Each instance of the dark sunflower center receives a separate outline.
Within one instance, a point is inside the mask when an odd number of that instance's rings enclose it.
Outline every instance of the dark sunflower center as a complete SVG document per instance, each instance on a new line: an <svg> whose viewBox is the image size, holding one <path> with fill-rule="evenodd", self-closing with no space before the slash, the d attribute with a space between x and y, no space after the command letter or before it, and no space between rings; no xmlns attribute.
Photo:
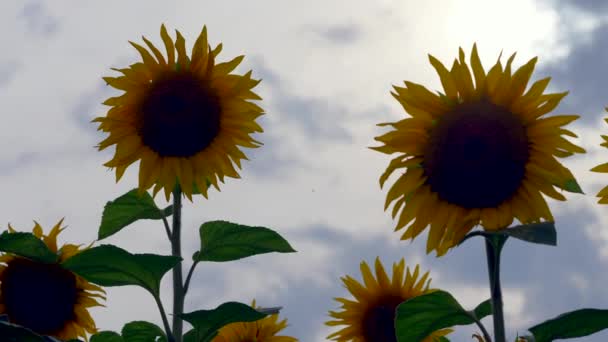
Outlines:
<svg viewBox="0 0 608 342"><path fill-rule="evenodd" d="M387 296L379 300L364 313L362 325L362 333L365 341L368 342L380 341L387 342L397 342L394 324L395 316L395 311L398 305L404 301L403 298L396 296Z"/></svg>
<svg viewBox="0 0 608 342"><path fill-rule="evenodd" d="M459 105L441 117L431 133L430 139L424 154L423 167L432 191L437 193L440 198L448 202L467 208L478 208L495 207L514 195L525 175L525 166L529 157L528 140L525 127L517 116L505 109L490 102L485 98L478 102Z"/></svg>
<svg viewBox="0 0 608 342"><path fill-rule="evenodd" d="M162 156L189 157L203 150L210 145L220 130L220 120L221 108L219 98L209 86L207 81L200 79L189 73L172 73L152 83L140 105L141 121L139 129L139 133L144 144Z"/></svg>
<svg viewBox="0 0 608 342"><path fill-rule="evenodd" d="M7 314L11 322L27 327L40 334L52 334L62 329L67 321L74 320L74 308L77 298L76 280L74 275L56 264L44 264L17 257L9 262L3 274L0 290Z"/></svg>

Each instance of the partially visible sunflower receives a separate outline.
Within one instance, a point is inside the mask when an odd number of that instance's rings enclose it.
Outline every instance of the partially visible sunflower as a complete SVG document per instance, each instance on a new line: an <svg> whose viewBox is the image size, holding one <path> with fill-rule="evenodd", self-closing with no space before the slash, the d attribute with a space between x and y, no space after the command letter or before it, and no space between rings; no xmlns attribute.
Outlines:
<svg viewBox="0 0 608 342"><path fill-rule="evenodd" d="M578 115L543 116L554 109L568 92L543 94L551 78L540 79L525 90L538 58L532 59L512 74L511 67L515 54L509 58L504 69L499 59L486 75L474 44L468 67L462 48L450 71L435 58L429 55L430 62L439 75L445 93L433 93L421 85L405 81L405 87L394 87L392 94L411 117L396 122L379 124L395 129L375 139L384 145L371 148L386 154L398 153L380 177L380 186L384 185L389 176L398 169L405 169L390 189L386 197L385 210L393 203L392 217L399 216L395 231L408 226L401 239L413 239L430 225L426 253L435 249L440 256L461 241L465 234L479 223L487 230L505 229L516 219L522 223L538 222L542 220L554 221L543 194L561 201L567 199L554 188L574 192L582 192L571 172L556 159L586 151L567 140L563 136L578 137L564 126L577 119Z"/></svg>
<svg viewBox="0 0 608 342"><path fill-rule="evenodd" d="M287 320L278 321L278 314L274 314L253 322L242 322L232 323L223 327L219 330L218 334L211 342L296 342L299 341L295 338L287 336L278 336L277 334L287 326ZM253 299L251 307L256 308L255 301Z"/></svg>
<svg viewBox="0 0 608 342"><path fill-rule="evenodd" d="M208 44L205 26L193 46L191 56L187 55L184 37L176 30L177 37L174 43L163 24L160 33L166 49L166 58L147 38L143 39L149 50L135 43L130 42L141 55L142 61L123 69L112 69L124 74L118 77L103 77L109 85L126 93L110 98L103 103L111 107L105 117L97 117L92 122L99 122L99 129L110 135L98 145L99 151L116 144L115 157L103 165L116 169L117 181L121 178L128 166L139 160L139 189L141 194L152 186L154 195L163 188L167 201L177 182L190 201L195 186L206 198L208 181L219 191L218 179L223 182L225 176L240 178L234 166L241 167L240 161L247 158L239 147L255 148L262 144L249 135L263 130L255 121L264 111L250 100L262 100L252 90L260 81L251 78L251 70L243 76L231 73L245 57L239 56L227 62L216 64L216 59L223 47L220 43L213 51Z"/></svg>
<svg viewBox="0 0 608 342"><path fill-rule="evenodd" d="M597 203L604 204L608 204L608 186L606 186L600 190L596 196L600 198ZM608 163L603 163L591 169L591 171L604 173L608 173ZM601 135L601 136L604 142L599 145L608 148L608 136L606 135ZM608 123L608 117L603 120L607 123ZM606 107L605 110L608 111L608 107Z"/></svg>
<svg viewBox="0 0 608 342"><path fill-rule="evenodd" d="M87 309L96 306L103 306L95 298L105 299L105 291L101 288L90 283L72 272L61 267L60 263L80 252L79 246L71 244L65 244L58 249L57 242L57 236L65 228L61 228L62 219L45 235L41 226L36 222L32 232L37 237L43 241L51 251L58 255L58 263L41 263L8 253L0 255L0 304L0 313L8 316L9 322L26 327L39 334L51 336L64 340L82 338L87 339L87 335L97 332L95 323ZM16 232L9 223L8 230L10 234Z"/></svg>
<svg viewBox="0 0 608 342"><path fill-rule="evenodd" d="M419 278L419 265L415 267L413 274L406 268L404 258L398 263L393 264L392 281L388 276L379 258L375 260L375 277L366 262L362 262L360 267L363 278L364 285L348 275L342 278L344 285L356 299L334 298L342 304L342 311L329 311L329 315L336 320L327 321L325 325L332 326L347 325L342 329L329 335L328 339L343 342L374 342L381 341L386 342L397 341L394 324L396 314L395 310L400 303L415 297L432 292L429 288L430 283L429 272L427 272ZM450 333L453 329L442 329L431 334L420 342L431 342Z"/></svg>

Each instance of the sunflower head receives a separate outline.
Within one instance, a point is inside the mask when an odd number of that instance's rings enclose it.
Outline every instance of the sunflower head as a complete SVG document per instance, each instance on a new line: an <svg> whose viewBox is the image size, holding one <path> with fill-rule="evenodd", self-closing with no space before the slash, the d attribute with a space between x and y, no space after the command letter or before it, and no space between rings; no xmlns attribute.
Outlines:
<svg viewBox="0 0 608 342"><path fill-rule="evenodd" d="M429 272L419 277L420 268L417 264L413 273L405 265L404 258L398 263L394 263L392 277L388 276L379 258L375 260L375 277L366 262L362 262L360 266L364 285L348 275L342 278L344 285L355 298L353 300L342 298L334 299L342 304L341 311L330 311L329 315L335 319L325 322L329 326L346 326L339 331L332 333L328 338L337 341L345 342L352 341L356 342L397 341L394 324L397 306L407 300L434 291L429 288L430 283ZM421 342L431 342L440 337L449 334L453 329L443 329L433 333Z"/></svg>
<svg viewBox="0 0 608 342"><path fill-rule="evenodd" d="M279 320L278 314L273 314L259 320L252 322L239 322L228 324L220 329L217 336L213 340L213 342L297 342L298 340L294 337L276 335L287 326L287 319L280 321ZM256 308L255 301L253 299L251 307Z"/></svg>
<svg viewBox="0 0 608 342"><path fill-rule="evenodd" d="M87 338L87 334L97 333L95 323L88 312L88 308L101 305L95 298L105 299L105 291L101 288L88 282L79 276L61 267L60 263L80 252L79 246L71 244L66 244L58 248L57 243L57 236L65 228L61 228L63 218L51 230L48 234L44 234L41 226L36 222L32 233L44 242L50 250L58 255L58 263L41 263L8 253L0 255L0 315L6 315L11 323L26 327L39 334L51 336L64 340L80 338ZM9 233L16 232L9 224Z"/></svg>
<svg viewBox="0 0 608 342"><path fill-rule="evenodd" d="M252 90L260 81L251 78L251 71L243 75L231 73L245 57L239 56L227 62L215 63L222 48L221 43L213 50L209 46L205 27L194 44L190 56L186 53L185 38L177 30L175 42L162 24L160 34L166 50L166 56L144 37L148 49L138 44L131 42L143 60L123 69L112 69L123 74L117 77L103 77L109 85L124 92L121 96L109 98L103 103L111 107L105 117L97 117L93 121L99 123L98 129L110 134L98 145L99 151L116 144L115 157L103 165L115 168L117 181L121 178L128 166L139 160L139 186L140 194L154 185L154 195L163 188L167 200L177 183L190 200L195 187L207 197L207 181L219 190L218 180L223 182L225 176L240 178L235 166L241 168L240 160L247 159L239 147L258 148L261 144L249 135L263 131L255 121L264 111L251 100L262 100Z"/></svg>
<svg viewBox="0 0 608 342"><path fill-rule="evenodd" d="M600 190L596 196L599 197L598 203L603 204L608 204L608 186L606 186ZM608 163L603 163L591 169L591 171L595 172L608 173ZM608 148L608 135L601 135L603 141L600 146ZM608 117L603 120L608 124ZM608 111L608 107L606 107L605 110Z"/></svg>
<svg viewBox="0 0 608 342"><path fill-rule="evenodd" d="M435 249L441 255L461 241L465 234L479 223L487 230L505 229L516 219L523 224L554 219L542 194L558 200L566 199L556 188L572 192L582 192L571 172L556 159L586 152L582 148L568 141L564 136L578 137L563 126L577 119L578 115L545 116L556 107L568 92L544 94L550 78L539 80L526 89L537 60L533 58L515 72L511 69L515 53L509 58L504 68L499 59L487 72L482 68L475 44L468 65L462 49L449 70L433 56L429 56L430 62L439 75L444 92L433 93L421 85L406 81L404 87L395 86L392 94L410 116L399 121L379 125L392 127L392 131L375 138L383 145L371 149L388 154L398 153L380 177L380 186L384 185L389 176L398 169L404 169L388 192L385 204L385 210L393 203L392 217L398 217L395 231L408 226L401 239L413 239L430 225L427 253Z"/></svg>

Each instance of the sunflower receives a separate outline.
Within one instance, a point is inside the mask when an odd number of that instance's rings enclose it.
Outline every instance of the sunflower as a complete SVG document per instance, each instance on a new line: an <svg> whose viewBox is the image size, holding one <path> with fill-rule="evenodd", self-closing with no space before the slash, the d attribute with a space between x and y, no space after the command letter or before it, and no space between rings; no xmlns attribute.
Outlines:
<svg viewBox="0 0 608 342"><path fill-rule="evenodd" d="M599 191L601 192L598 192L597 197L599 197L598 203L603 204L608 204L608 186L606 186ZM599 165L591 169L591 171L598 172L607 173L608 171L608 163L604 163L604 164ZM600 135L604 141L604 142L599 145L608 148L608 136L604 135ZM608 117L603 120L607 123L608 123ZM608 107L606 107L605 110L608 111Z"/></svg>
<svg viewBox="0 0 608 342"><path fill-rule="evenodd" d="M429 271L419 278L419 265L411 274L409 266L406 270L404 259L397 263L393 264L392 280L390 280L379 258L375 258L375 278L366 262L361 262L360 267L365 286L349 276L341 278L345 286L356 300L341 298L334 299L342 304L342 312L329 311L330 316L336 319L324 323L329 326L347 325L343 329L328 336L328 339L344 342L351 341L356 342L397 341L394 324L396 307L401 303L407 300L434 291L428 288L430 284ZM450 333L453 329L441 329L426 337L422 342L431 342Z"/></svg>
<svg viewBox="0 0 608 342"><path fill-rule="evenodd" d="M278 321L278 314L274 314L253 322L239 322L228 324L220 329L217 336L211 341L216 342L296 342L299 341L295 338L287 336L277 336L277 333L282 330L287 326L287 320ZM256 308L255 301L253 299L251 307Z"/></svg>
<svg viewBox="0 0 608 342"><path fill-rule="evenodd" d="M380 178L381 188L392 173L398 169L405 169L389 190L386 197L385 210L393 203L392 217L399 216L395 231L409 226L402 236L402 240L414 238L430 225L427 253L435 249L439 256L461 241L465 234L479 223L486 230L506 229L515 219L524 224L543 220L554 221L543 194L561 201L567 199L554 188L583 193L571 172L557 161L556 156L561 158L586 151L563 137L578 137L563 126L577 119L578 115L543 116L552 111L568 92L543 94L551 78L544 78L534 83L525 91L537 59L532 59L512 74L511 67L515 54L510 57L504 69L499 59L486 75L474 44L468 68L462 48L450 71L435 58L429 55L430 62L439 75L445 93L433 93L421 85L405 81L405 87L394 87L392 94L411 117L395 122L378 124L395 129L374 139L384 144L373 149L386 154L400 153L391 162Z"/></svg>
<svg viewBox="0 0 608 342"><path fill-rule="evenodd" d="M105 299L105 291L101 288L88 282L79 276L61 267L60 263L80 252L79 246L71 244L65 244L58 249L57 242L57 236L65 228L61 228L63 218L52 229L48 235L44 235L42 227L36 222L32 232L35 236L43 241L50 250L58 255L58 263L41 263L8 253L0 256L0 304L0 314L6 315L11 323L26 327L39 334L51 336L64 340L80 338L87 338L87 333L92 334L98 331L87 309L96 306L102 306L95 298ZM16 232L9 223L8 233Z"/></svg>
<svg viewBox="0 0 608 342"><path fill-rule="evenodd" d="M222 48L221 43L212 51L208 44L205 26L193 46L191 56L187 55L184 38L178 30L174 43L163 24L160 33L166 49L166 58L147 38L143 39L149 50L135 43L130 42L141 55L142 61L123 69L112 69L123 74L118 77L103 77L109 85L125 92L121 96L109 98L103 103L111 107L105 117L97 117L92 121L99 123L98 130L109 132L109 136L98 145L99 151L116 144L115 156L103 165L115 169L117 183L129 165L139 160L139 190L140 194L154 185L154 196L163 188L167 201L177 183L190 200L195 188L207 198L207 182L211 183L219 192L218 179L223 182L225 176L240 178L234 166L241 167L240 161L247 158L238 146L253 148L258 147L262 144L249 136L255 132L262 132L262 128L254 121L263 113L263 109L249 100L262 100L252 90L260 81L251 78L251 71L243 75L231 74L245 56L239 56L227 62L216 64L215 60Z"/></svg>

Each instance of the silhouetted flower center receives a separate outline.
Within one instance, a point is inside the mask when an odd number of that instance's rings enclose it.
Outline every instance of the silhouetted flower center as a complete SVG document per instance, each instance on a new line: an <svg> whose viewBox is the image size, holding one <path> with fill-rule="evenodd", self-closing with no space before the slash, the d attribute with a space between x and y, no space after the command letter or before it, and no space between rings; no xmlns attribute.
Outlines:
<svg viewBox="0 0 608 342"><path fill-rule="evenodd" d="M529 142L524 125L518 117L504 108L496 105L485 99L478 102L461 104L441 117L432 131L424 155L423 167L432 191L438 193L439 198L465 208L479 208L496 207L515 194L521 183L525 174L525 166L529 157Z"/></svg>
<svg viewBox="0 0 608 342"><path fill-rule="evenodd" d="M221 108L219 98L206 82L189 73L184 72L178 73L172 72L153 82L145 94L143 100L140 104L140 126L138 130L144 144L162 156L189 157L203 150L210 145L220 130L220 120Z"/></svg>
<svg viewBox="0 0 608 342"><path fill-rule="evenodd" d="M396 296L387 296L380 299L365 312L363 316L362 333L366 342L378 341L393 342L397 342L394 324L395 316L395 311L398 305L404 301L403 298Z"/></svg>
<svg viewBox="0 0 608 342"><path fill-rule="evenodd" d="M6 313L12 323L24 326L40 334L51 334L63 328L66 322L74 320L74 308L77 298L76 278L72 273L56 264L46 264L32 261L22 258L16 258L8 262L2 277L0 288L5 307Z"/></svg>

